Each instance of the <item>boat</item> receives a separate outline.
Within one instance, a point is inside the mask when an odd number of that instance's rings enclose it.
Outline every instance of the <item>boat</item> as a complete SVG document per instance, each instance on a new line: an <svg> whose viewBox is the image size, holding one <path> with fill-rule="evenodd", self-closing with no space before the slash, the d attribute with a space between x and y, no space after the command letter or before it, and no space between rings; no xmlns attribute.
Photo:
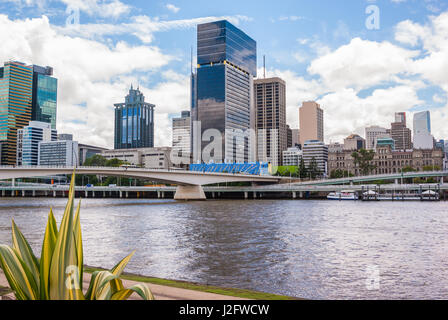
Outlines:
<svg viewBox="0 0 448 320"><path fill-rule="evenodd" d="M358 196L355 191L351 190L344 190L340 192L334 192L330 193L327 197L328 200L350 200L355 201L353 200L358 200Z"/></svg>

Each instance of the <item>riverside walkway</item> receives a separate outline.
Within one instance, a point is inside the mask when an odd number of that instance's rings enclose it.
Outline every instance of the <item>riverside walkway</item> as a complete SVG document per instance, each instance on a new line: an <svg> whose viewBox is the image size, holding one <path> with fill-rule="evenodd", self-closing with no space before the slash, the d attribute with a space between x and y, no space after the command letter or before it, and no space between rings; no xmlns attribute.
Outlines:
<svg viewBox="0 0 448 320"><path fill-rule="evenodd" d="M187 289L173 287L154 284L148 283L144 283L149 287L153 294L156 300L249 300L244 298L234 297L230 296ZM0 287L9 287L8 283L2 271L0 269ZM83 288L87 290L90 280L91 274L85 272L83 282ZM134 281L128 280L123 280L123 284L126 288L141 282ZM134 293L129 300L141 300L139 296ZM14 299L14 294L8 294L6 299Z"/></svg>

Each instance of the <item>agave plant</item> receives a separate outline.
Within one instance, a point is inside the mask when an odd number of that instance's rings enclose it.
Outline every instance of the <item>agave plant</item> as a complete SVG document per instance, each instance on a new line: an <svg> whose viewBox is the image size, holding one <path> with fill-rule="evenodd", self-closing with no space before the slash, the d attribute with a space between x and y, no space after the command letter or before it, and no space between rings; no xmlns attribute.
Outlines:
<svg viewBox="0 0 448 320"><path fill-rule="evenodd" d="M127 300L134 292L146 300L154 300L153 295L146 285L140 283L125 289L120 277L125 267L131 258L135 251L128 255L109 271L96 271L92 274L90 284L86 292L83 291L83 252L80 222L80 201L75 213L74 202L74 188L75 174L73 174L69 190L68 200L60 226L58 231L55 218L51 209L49 215L43 242L40 259L36 258L29 244L13 220L12 225L12 248L6 245L0 245L0 265L10 286L18 300Z"/></svg>

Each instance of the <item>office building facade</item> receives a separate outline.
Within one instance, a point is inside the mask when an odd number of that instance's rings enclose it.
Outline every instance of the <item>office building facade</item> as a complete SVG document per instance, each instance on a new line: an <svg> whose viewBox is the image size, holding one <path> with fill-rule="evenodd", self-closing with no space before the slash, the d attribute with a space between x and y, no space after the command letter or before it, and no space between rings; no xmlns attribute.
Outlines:
<svg viewBox="0 0 448 320"><path fill-rule="evenodd" d="M135 166L152 169L168 169L174 166L171 161L171 157L172 147L156 147L154 148L142 148L114 150L107 150L101 153L101 155L108 160L113 159L118 159L126 162L133 166Z"/></svg>
<svg viewBox="0 0 448 320"><path fill-rule="evenodd" d="M352 134L345 138L344 141L344 150L350 150L354 151L362 149L365 149L366 145L366 143L365 139L360 136L356 134Z"/></svg>
<svg viewBox="0 0 448 320"><path fill-rule="evenodd" d="M56 129L57 107L57 96L58 80L52 76L53 74L53 67L44 67L33 65L33 83L32 106L31 120L41 122L50 123L52 129Z"/></svg>
<svg viewBox="0 0 448 320"><path fill-rule="evenodd" d="M315 161L320 174L325 175L327 174L328 151L328 147L322 141L316 140L309 140L304 142L302 150L303 150L303 158L305 166L309 168L313 161Z"/></svg>
<svg viewBox="0 0 448 320"><path fill-rule="evenodd" d="M292 132L286 124L286 86L284 81L279 78L270 78L266 79L260 79L254 80L254 91L256 114L256 127L258 155L258 161L267 162L277 166L282 164L282 152L288 148L288 137L291 138L290 142L292 147Z"/></svg>
<svg viewBox="0 0 448 320"><path fill-rule="evenodd" d="M242 31L226 20L197 25L197 73L192 75L192 107L191 112L193 123L193 152L194 162L241 162L254 161L256 156L254 99L253 94L253 79L256 75L256 42ZM213 150L207 150L211 140L211 135L220 140Z"/></svg>
<svg viewBox="0 0 448 320"><path fill-rule="evenodd" d="M304 152L297 147L291 147L284 151L283 152L283 166L299 166Z"/></svg>
<svg viewBox="0 0 448 320"><path fill-rule="evenodd" d="M15 165L17 153L17 131L27 125L31 119L32 92L33 84L33 67L24 64L20 62L10 61L5 63L0 69L0 132L1 154L0 164L5 165Z"/></svg>
<svg viewBox="0 0 448 320"><path fill-rule="evenodd" d="M44 141L57 141L57 131L51 127L51 123L42 122L36 121L30 121L28 126L18 130L17 139L17 158L16 162L17 166L37 166L39 161L39 142Z"/></svg>
<svg viewBox="0 0 448 320"><path fill-rule="evenodd" d="M154 147L154 111L155 105L145 102L145 96L140 92L139 88L135 89L131 86L129 93L125 98L125 102L114 104L115 108L115 121L114 144L115 149Z"/></svg>
<svg viewBox="0 0 448 320"><path fill-rule="evenodd" d="M410 129L406 125L406 113L401 112L395 114L395 122L391 124L390 134L391 138L395 141L395 150L410 150L413 148L412 141L412 134Z"/></svg>
<svg viewBox="0 0 448 320"><path fill-rule="evenodd" d="M371 126L365 128L366 145L366 149L371 150L375 149L377 138L384 138L388 136L388 131L386 128L378 126Z"/></svg>
<svg viewBox="0 0 448 320"><path fill-rule="evenodd" d="M413 129L414 133L413 140L413 147L416 149L434 149L434 138L431 133L431 126L430 111L424 111L420 112L414 114L413 123Z"/></svg>
<svg viewBox="0 0 448 320"><path fill-rule="evenodd" d="M191 122L190 111L181 111L181 117L175 118L172 119L172 144L173 158L177 161L181 162L185 164L190 163L191 145Z"/></svg>
<svg viewBox="0 0 448 320"><path fill-rule="evenodd" d="M78 152L78 142L70 140L59 140L55 141L43 141L39 142L39 157L38 165L43 166L73 166L77 165L79 157Z"/></svg>
<svg viewBox="0 0 448 320"><path fill-rule="evenodd" d="M320 105L313 101L303 102L303 103L299 110L300 138L300 142L302 145L309 140L313 140L324 141L324 115L323 110Z"/></svg>
<svg viewBox="0 0 448 320"><path fill-rule="evenodd" d="M83 165L87 159L88 159L96 155L108 150L107 148L83 144L78 144L79 164L79 165Z"/></svg>

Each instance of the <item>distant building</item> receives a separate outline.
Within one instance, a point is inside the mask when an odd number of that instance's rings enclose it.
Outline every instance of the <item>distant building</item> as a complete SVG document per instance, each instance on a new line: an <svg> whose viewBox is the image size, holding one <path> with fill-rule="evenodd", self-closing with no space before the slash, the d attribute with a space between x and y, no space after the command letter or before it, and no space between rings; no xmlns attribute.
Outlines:
<svg viewBox="0 0 448 320"><path fill-rule="evenodd" d="M284 151L283 152L283 166L299 166L300 162L302 158L303 154L302 150L296 147L291 147Z"/></svg>
<svg viewBox="0 0 448 320"><path fill-rule="evenodd" d="M371 126L365 128L366 145L366 149L371 150L375 149L376 142L377 138L383 138L387 137L387 129L379 126Z"/></svg>
<svg viewBox="0 0 448 320"><path fill-rule="evenodd" d="M411 167L420 172L426 166L432 166L435 168L443 168L444 160L443 162L444 155L442 149L424 150L395 150L389 145L378 145L373 159L370 163L376 167L370 174L385 174L400 173L405 167ZM362 175L361 171L358 166L355 166L351 151L345 151L341 152L329 152L328 169L330 173L336 169L345 170L355 175Z"/></svg>
<svg viewBox="0 0 448 320"><path fill-rule="evenodd" d="M68 141L73 140L73 134L70 134L62 133L57 135L57 140L66 140Z"/></svg>
<svg viewBox="0 0 448 320"><path fill-rule="evenodd" d="M281 165L282 161L282 152L292 145L292 133L289 127L286 123L286 84L282 79L276 77L272 78L258 79L254 80L254 90L256 114L256 123L258 155L258 160L264 162L269 162L273 165Z"/></svg>
<svg viewBox="0 0 448 320"><path fill-rule="evenodd" d="M344 149L346 150L350 150L354 151L362 149L365 149L366 142L365 139L360 136L356 134L351 134L351 135L344 139Z"/></svg>
<svg viewBox="0 0 448 320"><path fill-rule="evenodd" d="M114 104L115 108L115 133L114 148L117 149L153 147L154 143L154 111L155 105L145 102L145 97L139 90L139 88L135 89L131 86L129 93L125 98L125 102Z"/></svg>
<svg viewBox="0 0 448 320"><path fill-rule="evenodd" d="M395 122L391 124L390 134L391 138L395 140L395 150L408 150L412 149L412 137L411 130L406 127L406 116L405 112L395 113Z"/></svg>
<svg viewBox="0 0 448 320"><path fill-rule="evenodd" d="M78 163L79 159L78 150L78 142L70 140L59 140L55 141L43 141L39 142L39 166L74 166Z"/></svg>
<svg viewBox="0 0 448 320"><path fill-rule="evenodd" d="M53 77L53 68L48 66L44 67L33 65L33 87L31 120L50 123L52 129L56 129L57 107L57 96L58 80Z"/></svg>
<svg viewBox="0 0 448 320"><path fill-rule="evenodd" d="M88 159L94 156L108 150L107 148L83 144L78 144L79 164L79 165L83 165L87 159Z"/></svg>
<svg viewBox="0 0 448 320"><path fill-rule="evenodd" d="M377 138L376 142L375 149L378 148L388 146L393 150L395 150L395 140L391 138Z"/></svg>
<svg viewBox="0 0 448 320"><path fill-rule="evenodd" d="M324 175L327 174L328 149L328 148L322 141L314 140L309 140L304 142L303 149L303 156L304 162L306 167L309 167L313 161L316 161L319 172Z"/></svg>
<svg viewBox="0 0 448 320"><path fill-rule="evenodd" d="M414 115L413 128L414 132L413 143L413 147L416 149L434 149L434 138L431 134L431 128L430 111L422 111L424 112L419 112Z"/></svg>
<svg viewBox="0 0 448 320"><path fill-rule="evenodd" d="M344 149L344 145L338 142L334 143L330 143L327 147L328 147L328 152L331 153L338 152L342 152Z"/></svg>
<svg viewBox="0 0 448 320"><path fill-rule="evenodd" d="M48 123L36 121L30 121L29 125L17 131L17 166L37 166L39 161L39 142L44 141L53 141L57 140L57 131L51 128L51 123Z"/></svg>
<svg viewBox="0 0 448 320"><path fill-rule="evenodd" d="M304 141L313 140L324 141L324 120L323 109L321 109L320 105L313 101L304 102L299 110L300 137L300 141L302 145L306 142Z"/></svg>
<svg viewBox="0 0 448 320"><path fill-rule="evenodd" d="M241 30L226 20L211 22L197 25L197 69L196 74L192 73L191 91L192 105L191 114L193 123L201 122L200 132L193 131L193 150L194 162L234 163L256 161L256 142L251 132L255 130L254 84L253 79L257 73L256 42ZM202 140L203 134L210 129L217 130L222 135L222 150L203 155L203 151L210 143Z"/></svg>
<svg viewBox="0 0 448 320"><path fill-rule="evenodd" d="M153 169L168 169L173 167L170 156L172 149L171 147L156 147L154 148L145 148L123 149L107 150L101 153L101 155L108 160L113 159L118 159L129 163L130 165Z"/></svg>
<svg viewBox="0 0 448 320"><path fill-rule="evenodd" d="M31 118L31 112L33 89L33 67L20 62L12 61L7 61L0 69L0 142L2 146L0 165L16 165L17 149L17 131L28 125Z"/></svg>
<svg viewBox="0 0 448 320"><path fill-rule="evenodd" d="M291 147L295 147L300 145L300 130L298 129L291 129L292 137L291 143Z"/></svg>
<svg viewBox="0 0 448 320"><path fill-rule="evenodd" d="M173 155L175 155L176 160L185 164L190 164L191 146L191 122L190 111L182 111L180 118L172 118L172 147Z"/></svg>

